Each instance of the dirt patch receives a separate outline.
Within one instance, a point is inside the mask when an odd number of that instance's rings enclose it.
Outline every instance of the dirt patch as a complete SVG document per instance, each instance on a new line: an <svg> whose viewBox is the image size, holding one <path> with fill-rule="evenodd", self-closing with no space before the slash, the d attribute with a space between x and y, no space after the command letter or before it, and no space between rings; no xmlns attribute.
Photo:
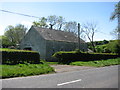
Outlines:
<svg viewBox="0 0 120 90"><path fill-rule="evenodd" d="M78 66L66 65L49 65L54 68L57 73L64 72L74 71L87 69L96 68L94 67L90 67L82 66Z"/></svg>

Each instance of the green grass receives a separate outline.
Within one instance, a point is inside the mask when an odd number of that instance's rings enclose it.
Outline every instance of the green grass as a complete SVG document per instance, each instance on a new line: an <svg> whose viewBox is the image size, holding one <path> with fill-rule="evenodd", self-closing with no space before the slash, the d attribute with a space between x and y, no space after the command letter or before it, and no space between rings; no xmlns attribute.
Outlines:
<svg viewBox="0 0 120 90"><path fill-rule="evenodd" d="M39 62L45 63L49 65L59 65L61 63L57 62L50 62L43 60L42 60Z"/></svg>
<svg viewBox="0 0 120 90"><path fill-rule="evenodd" d="M38 52L36 51L24 50L13 49L5 48L0 48L0 51L4 51L11 52Z"/></svg>
<svg viewBox="0 0 120 90"><path fill-rule="evenodd" d="M47 62L47 64L52 65L56 65L60 63L56 62Z"/></svg>
<svg viewBox="0 0 120 90"><path fill-rule="evenodd" d="M120 58L115 58L117 59L110 59L106 60L92 61L85 62L81 61L78 61L70 63L70 65L84 66L90 66L97 67L101 67L113 65L119 65L120 63Z"/></svg>
<svg viewBox="0 0 120 90"><path fill-rule="evenodd" d="M45 74L54 72L54 69L47 64L19 64L15 65L0 65L0 68L3 68L1 70L3 71L0 71L0 77L1 75L3 79L4 78L19 77L27 76L36 75Z"/></svg>

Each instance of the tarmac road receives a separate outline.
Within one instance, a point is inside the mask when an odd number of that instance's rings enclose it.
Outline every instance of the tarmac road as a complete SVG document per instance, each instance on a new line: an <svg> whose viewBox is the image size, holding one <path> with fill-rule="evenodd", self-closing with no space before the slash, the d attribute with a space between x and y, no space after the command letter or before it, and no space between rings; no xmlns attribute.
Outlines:
<svg viewBox="0 0 120 90"><path fill-rule="evenodd" d="M118 65L114 65L116 66L111 66L98 68L94 68L83 70L74 71L58 73L43 75L36 76L22 77L17 78L3 79L2 82L2 88L118 88Z"/></svg>

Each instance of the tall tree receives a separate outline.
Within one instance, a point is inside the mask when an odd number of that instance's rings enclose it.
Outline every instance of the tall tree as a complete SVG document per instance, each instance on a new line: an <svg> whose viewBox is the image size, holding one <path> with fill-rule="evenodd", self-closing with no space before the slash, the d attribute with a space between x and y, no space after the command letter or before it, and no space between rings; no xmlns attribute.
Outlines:
<svg viewBox="0 0 120 90"><path fill-rule="evenodd" d="M94 52L96 52L94 42L94 37L95 33L97 30L97 25L95 23L91 23L89 22L83 25L83 30L90 42L92 46Z"/></svg>
<svg viewBox="0 0 120 90"><path fill-rule="evenodd" d="M57 29L60 30L62 29L62 27L65 23L65 18L64 18L61 16L59 16L57 20Z"/></svg>
<svg viewBox="0 0 120 90"><path fill-rule="evenodd" d="M50 26L50 29L53 29L53 25L54 26L57 24L58 18L56 15L51 15L53 16L48 16L48 18L47 19Z"/></svg>
<svg viewBox="0 0 120 90"><path fill-rule="evenodd" d="M9 38L9 41L13 43L15 43L14 30L14 26L10 25L5 29L5 33L4 33L7 38Z"/></svg>
<svg viewBox="0 0 120 90"><path fill-rule="evenodd" d="M38 27L47 28L48 27L47 22L47 18L43 17L39 19L41 20L37 21L39 22L35 21L33 23L33 25Z"/></svg>
<svg viewBox="0 0 120 90"><path fill-rule="evenodd" d="M33 22L33 26L42 27L43 28L47 28L54 29L61 30L63 26L65 23L65 18L62 17L62 16L51 15L51 16L46 17L48 18L43 17L39 19L41 20L37 21L35 21Z"/></svg>
<svg viewBox="0 0 120 90"><path fill-rule="evenodd" d="M118 39L120 39L120 0L115 6L114 12L112 14L110 18L110 20L118 19L118 27L119 28L115 29L115 32L117 29L118 35ZM113 32L114 32L114 31L113 30Z"/></svg>
<svg viewBox="0 0 120 90"><path fill-rule="evenodd" d="M15 26L15 27L10 25L10 26L7 27L4 35L8 38L10 42L14 43L16 46L16 44L20 44L20 42L25 35L27 30L27 28L23 25L19 24Z"/></svg>
<svg viewBox="0 0 120 90"><path fill-rule="evenodd" d="M71 32L75 34L77 34L77 22L75 21L69 21L71 22L66 22L64 27L64 31Z"/></svg>
<svg viewBox="0 0 120 90"><path fill-rule="evenodd" d="M110 20L113 20L120 17L120 0L115 6L114 12L112 14L110 18Z"/></svg>

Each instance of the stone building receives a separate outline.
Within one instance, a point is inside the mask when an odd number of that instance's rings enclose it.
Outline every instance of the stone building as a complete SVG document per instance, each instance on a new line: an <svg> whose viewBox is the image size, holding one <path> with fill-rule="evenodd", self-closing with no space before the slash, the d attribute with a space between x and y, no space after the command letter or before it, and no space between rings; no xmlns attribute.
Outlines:
<svg viewBox="0 0 120 90"><path fill-rule="evenodd" d="M55 52L60 51L70 51L74 50L78 48L78 39L73 33L57 30L53 30L52 28L52 30L47 28L43 28L32 26L28 32L22 40L20 44L20 48L23 49L27 49L37 51L40 53L41 59L50 60L51 60L51 57ZM86 51L87 49L87 45L81 38L80 40L80 49Z"/></svg>

